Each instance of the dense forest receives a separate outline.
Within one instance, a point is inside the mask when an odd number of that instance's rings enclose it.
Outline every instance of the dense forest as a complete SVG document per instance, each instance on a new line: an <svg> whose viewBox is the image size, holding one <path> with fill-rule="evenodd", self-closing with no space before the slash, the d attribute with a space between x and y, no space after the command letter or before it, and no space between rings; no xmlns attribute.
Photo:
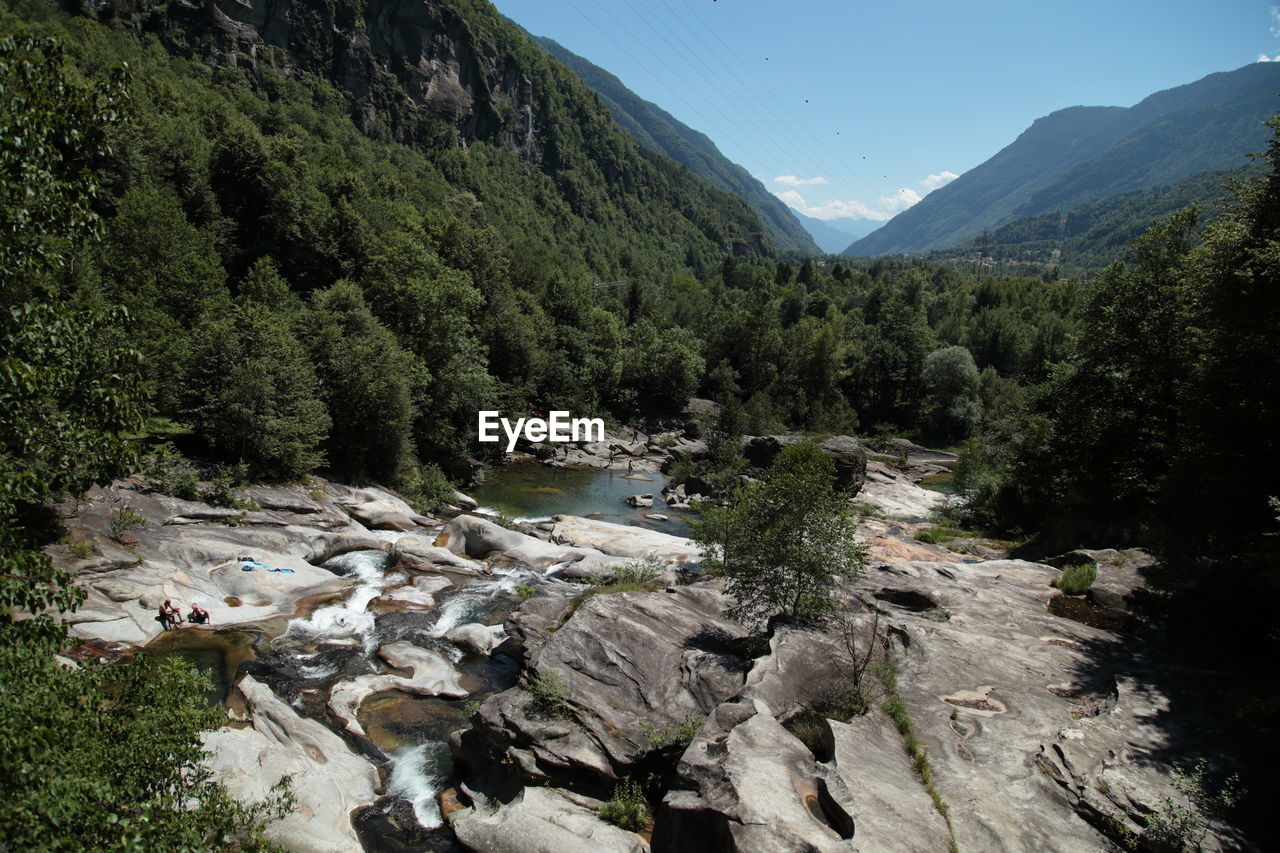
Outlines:
<svg viewBox="0 0 1280 853"><path fill-rule="evenodd" d="M102 334L141 353L150 416L192 429L203 457L248 476L288 478L319 470L344 478L379 479L411 490L417 465L473 451L474 411L562 408L634 421L678 414L689 394L740 398L753 433L794 427L818 430L931 430L936 437L954 440L978 422L977 405L947 420L933 411L951 406L920 379L931 351L966 346L964 396L994 408L1061 355L1077 295L1075 286L1024 279L972 282L940 267L878 263L865 267L772 256L749 209L673 165L671 172L619 132L588 92L576 108L592 112L619 150L605 163L614 173L586 181L587 169L535 169L505 148L475 140L467 150L377 140L352 125L342 93L316 77L283 74L271 66L214 69L167 55L153 38L79 19L57 19L41 25L63 37L68 75L100 80L114 63L128 63L127 103L96 170L103 237L56 275L29 285L77 303L119 305L127 313ZM667 175L684 182L636 194L623 188ZM593 289L605 277L625 277L627 287ZM757 249L744 253L740 235L753 235ZM547 124L570 123L553 111Z"/></svg>

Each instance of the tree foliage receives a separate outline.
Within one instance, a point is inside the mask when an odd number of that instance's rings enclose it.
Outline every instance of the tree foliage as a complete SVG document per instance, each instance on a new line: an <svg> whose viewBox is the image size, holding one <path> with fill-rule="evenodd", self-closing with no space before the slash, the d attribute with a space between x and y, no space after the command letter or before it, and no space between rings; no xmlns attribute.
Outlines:
<svg viewBox="0 0 1280 853"><path fill-rule="evenodd" d="M728 592L735 602L729 613L747 623L757 624L779 614L796 620L825 614L833 608L832 593L838 581L861 570L865 562L865 548L857 542L846 496L834 488L835 470L832 458L810 442L785 447L760 481L737 489L728 508L710 507L692 526L692 535L703 549L710 568L728 577Z"/></svg>
<svg viewBox="0 0 1280 853"><path fill-rule="evenodd" d="M0 40L0 121L0 192L5 193L0 234L0 277L6 297L23 299L0 312L0 798L0 837L9 849L82 849L153 850L262 849L262 824L288 797L248 808L233 802L202 766L199 731L220 719L203 705L203 682L189 667L175 663L158 667L141 656L122 666L67 668L52 656L70 640L52 613L73 610L85 597L69 573L55 569L39 548L55 523L46 506L133 467L136 455L123 435L140 427L143 398L137 353L121 346L106 332L128 321L127 314L57 301L48 293L69 260L100 232L92 206L98 185L90 166L108 154L104 137L125 99L119 75L100 88L77 85L55 43L6 37ZM15 190L25 196L16 208L10 205Z"/></svg>

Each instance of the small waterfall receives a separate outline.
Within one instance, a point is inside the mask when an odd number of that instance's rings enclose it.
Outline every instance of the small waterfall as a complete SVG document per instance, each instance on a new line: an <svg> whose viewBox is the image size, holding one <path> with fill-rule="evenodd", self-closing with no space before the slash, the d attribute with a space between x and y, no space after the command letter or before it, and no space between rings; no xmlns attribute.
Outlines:
<svg viewBox="0 0 1280 853"><path fill-rule="evenodd" d="M391 755L391 768L388 781L387 793L411 802L416 820L424 828L433 830L444 824L436 797L443 788L450 769L448 748L443 742L429 741L424 743L404 748Z"/></svg>
<svg viewBox="0 0 1280 853"><path fill-rule="evenodd" d="M512 594L520 583L540 577L537 573L522 569L506 569L496 568L491 577L471 583L450 597L438 610L438 616L432 630L434 637L440 637L456 626L476 621L489 611L494 600L504 594Z"/></svg>
<svg viewBox="0 0 1280 853"><path fill-rule="evenodd" d="M391 580L384 575L389 554L382 551L369 550L352 552L335 557L322 565L337 574L358 579L359 584L345 601L317 609L309 618L291 620L282 638L340 645L362 645L370 655L376 650L375 616L367 610L369 603L387 587Z"/></svg>

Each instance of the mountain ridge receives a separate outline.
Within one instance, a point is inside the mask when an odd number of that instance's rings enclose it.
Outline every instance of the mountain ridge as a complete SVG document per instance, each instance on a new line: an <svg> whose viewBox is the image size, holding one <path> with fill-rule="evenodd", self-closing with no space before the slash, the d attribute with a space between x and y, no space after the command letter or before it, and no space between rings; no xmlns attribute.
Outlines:
<svg viewBox="0 0 1280 853"><path fill-rule="evenodd" d="M843 254L868 255L922 252L957 245L991 228L1128 191L1164 186L1195 174L1241 166L1243 156L1264 146L1267 133L1261 122L1280 105L1273 94L1280 89L1280 71L1255 62L1234 71L1216 72L1194 82L1153 93L1131 107L1071 106L1040 117L999 152L867 236L848 245Z"/></svg>
<svg viewBox="0 0 1280 853"><path fill-rule="evenodd" d="M778 250L817 254L820 250L810 233L796 218L790 209L744 168L725 157L708 135L681 122L660 106L644 99L630 90L619 78L549 38L531 35L532 40L550 55L573 71L607 106L617 122L641 144L682 164L714 186L742 197L759 216L772 243Z"/></svg>

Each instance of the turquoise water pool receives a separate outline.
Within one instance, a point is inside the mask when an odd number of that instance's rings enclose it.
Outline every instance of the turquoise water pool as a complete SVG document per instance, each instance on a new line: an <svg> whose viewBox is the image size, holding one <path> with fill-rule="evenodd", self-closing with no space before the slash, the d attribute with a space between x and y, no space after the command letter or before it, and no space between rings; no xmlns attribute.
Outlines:
<svg viewBox="0 0 1280 853"><path fill-rule="evenodd" d="M482 509L501 513L517 520L541 520L559 514L597 517L610 522L628 524L686 536L689 511L671 509L662 501L661 492L667 481L663 474L653 473L628 475L624 472L595 469L561 469L533 462L522 462L489 469L483 483L470 492ZM633 508L624 501L630 494L654 494L655 502L653 508ZM668 516L667 522L645 518L652 513Z"/></svg>

